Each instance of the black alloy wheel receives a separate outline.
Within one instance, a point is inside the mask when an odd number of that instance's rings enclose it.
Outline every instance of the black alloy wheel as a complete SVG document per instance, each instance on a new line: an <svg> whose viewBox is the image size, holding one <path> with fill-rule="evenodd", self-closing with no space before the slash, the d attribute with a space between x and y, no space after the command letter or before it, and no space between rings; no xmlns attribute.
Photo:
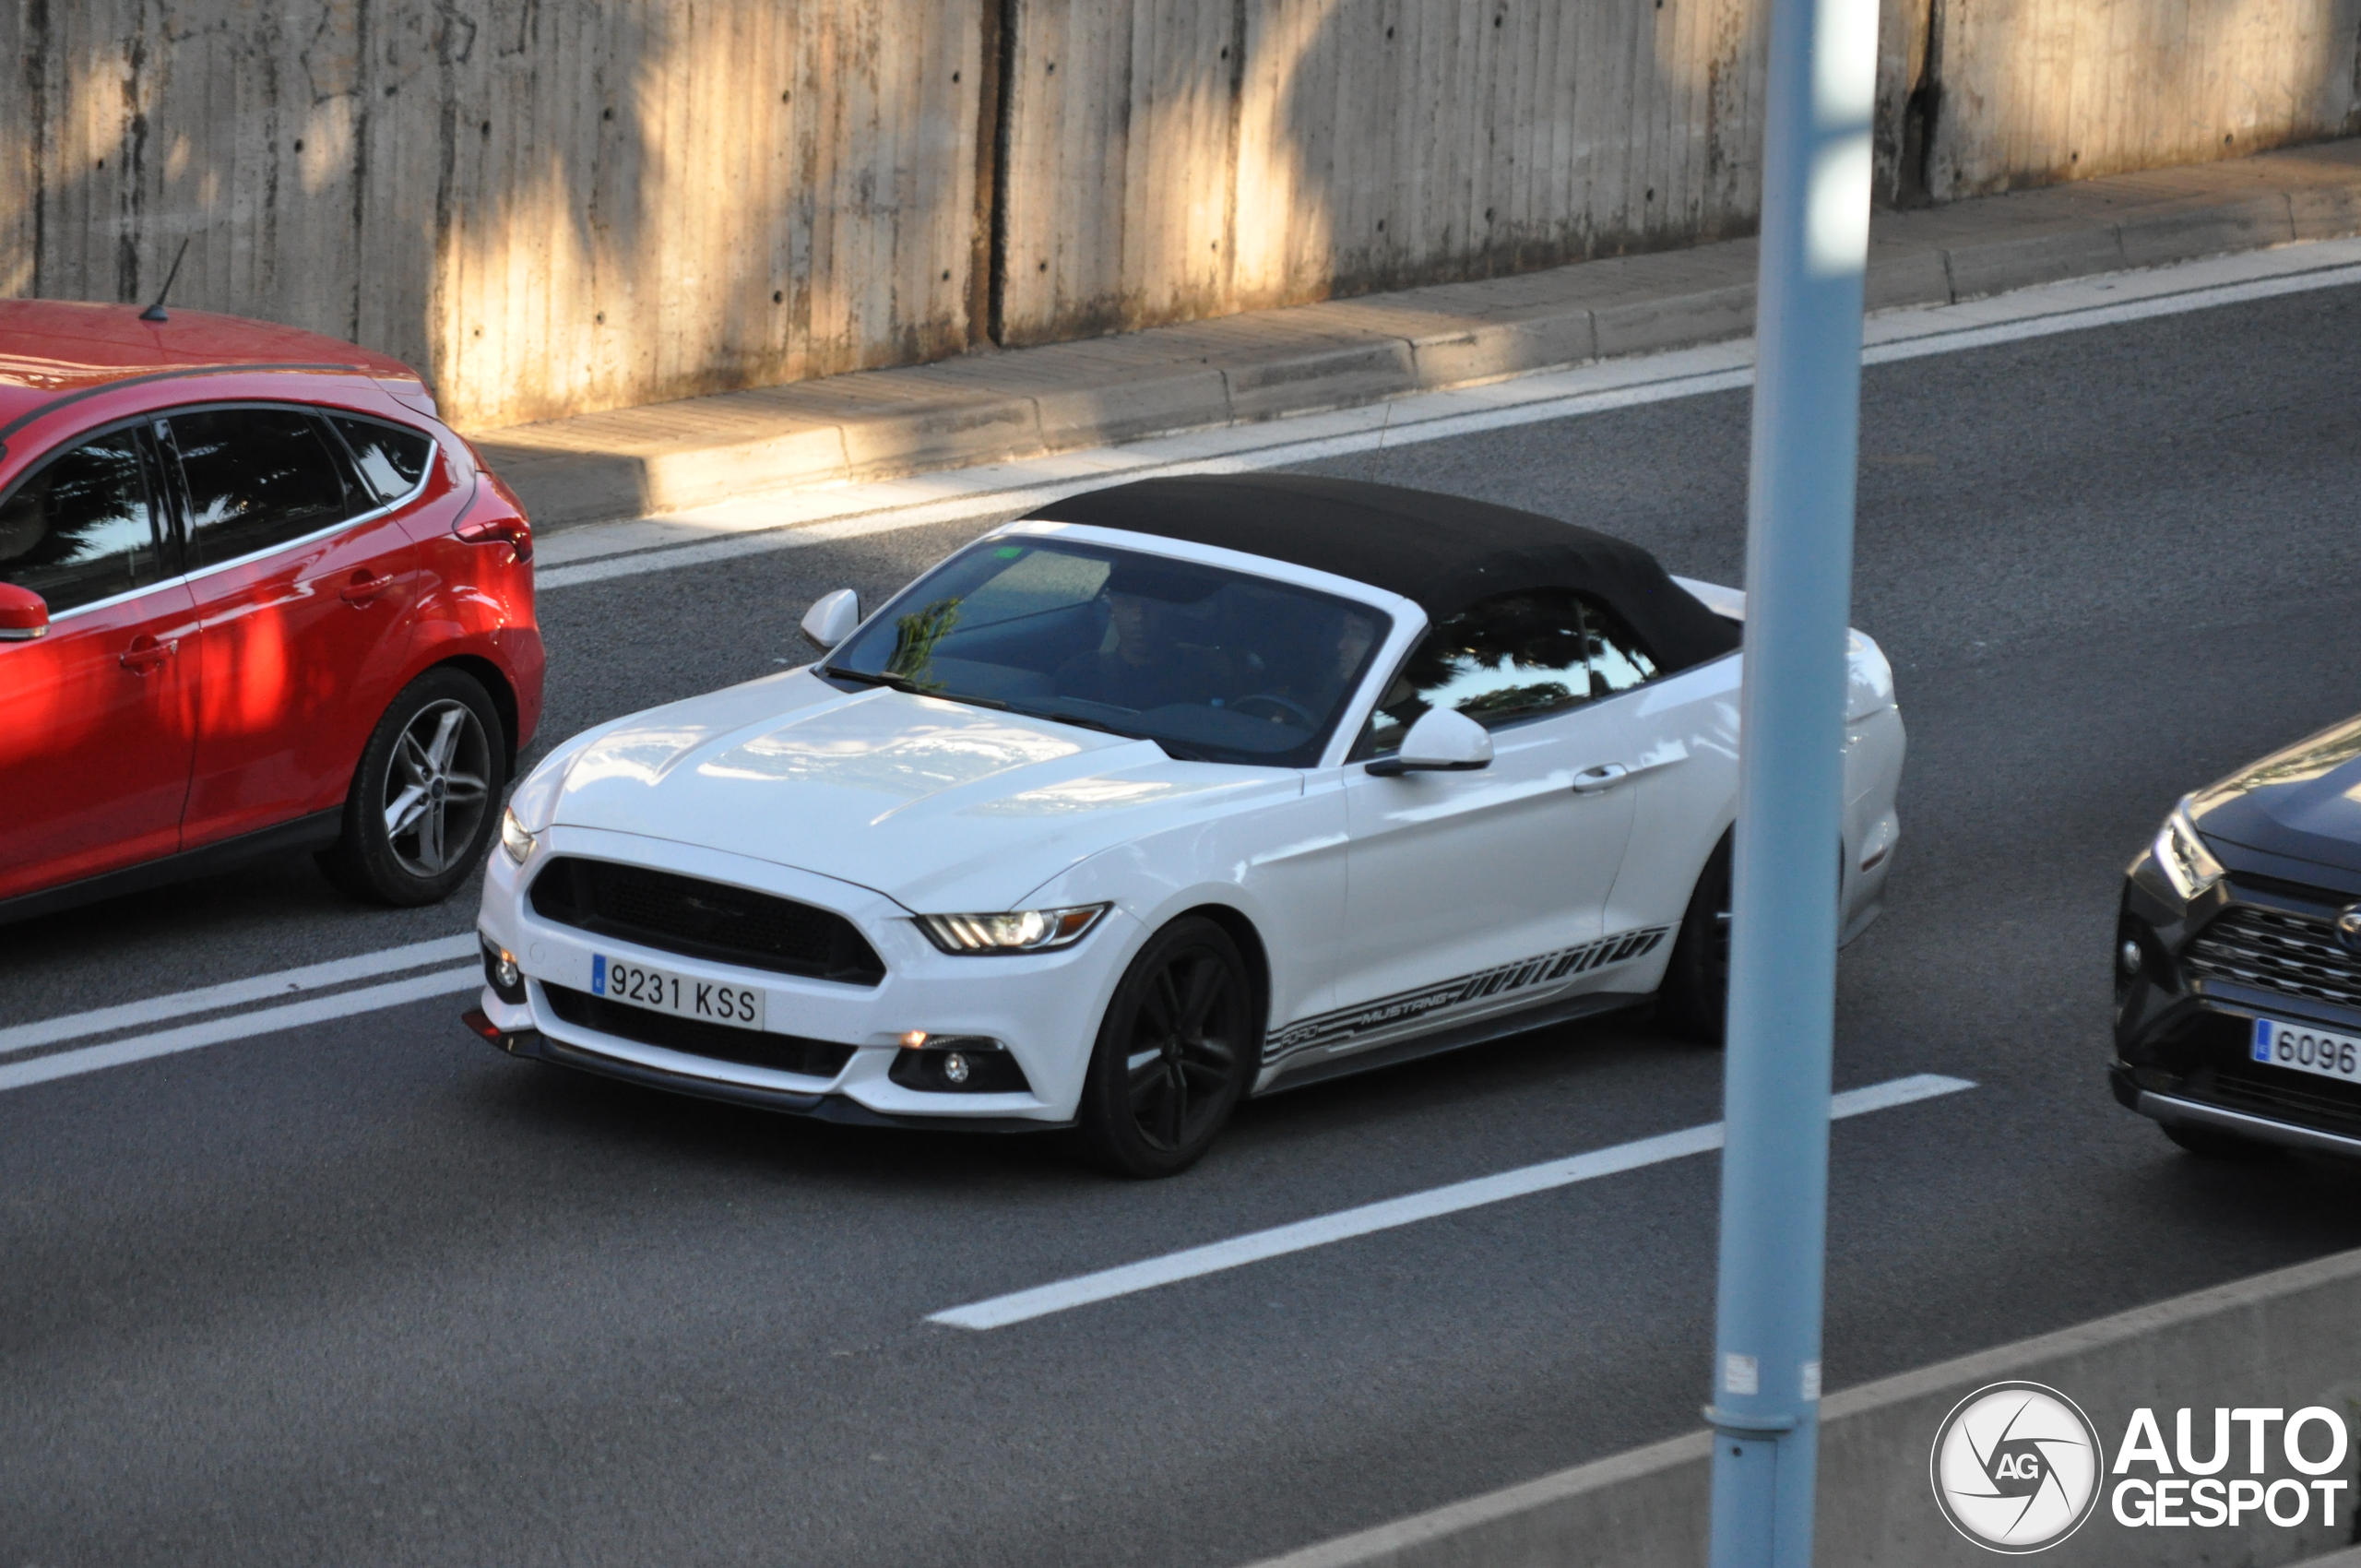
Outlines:
<svg viewBox="0 0 2361 1568"><path fill-rule="evenodd" d="M1708 1045L1723 1044L1726 1021L1732 898L1732 835L1726 833L1703 868L1684 916L1658 992L1657 1017L1666 1028L1678 1037Z"/></svg>
<svg viewBox="0 0 2361 1568"><path fill-rule="evenodd" d="M1097 1162L1118 1173L1145 1179L1173 1175L1193 1164L1210 1148L1252 1079L1259 1046L1249 973L1234 942L1217 923L1201 917L1186 917L1158 932L1132 963L1111 999L1093 1055L1078 1118L1083 1140Z"/></svg>
<svg viewBox="0 0 2361 1568"><path fill-rule="evenodd" d="M336 885L353 896L404 907L434 903L447 897L469 877L488 852L506 778L504 731L488 695L477 682L454 669L429 670L398 695L382 718L362 754L345 808L342 833L337 844L318 857L323 871Z"/></svg>

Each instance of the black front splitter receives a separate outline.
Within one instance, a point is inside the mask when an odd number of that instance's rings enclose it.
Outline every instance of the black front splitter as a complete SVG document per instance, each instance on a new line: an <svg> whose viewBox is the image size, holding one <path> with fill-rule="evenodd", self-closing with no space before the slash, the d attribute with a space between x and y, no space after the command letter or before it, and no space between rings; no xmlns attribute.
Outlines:
<svg viewBox="0 0 2361 1568"><path fill-rule="evenodd" d="M913 1130L985 1133L1040 1133L1071 1127L1072 1122L1053 1123L1016 1118L993 1118L900 1116L876 1111L843 1095L825 1092L811 1094L732 1083L672 1072L611 1056L552 1039L536 1029L507 1031L493 1024L481 1009L470 1009L461 1016L471 1031L511 1056L543 1062L654 1089L841 1124Z"/></svg>

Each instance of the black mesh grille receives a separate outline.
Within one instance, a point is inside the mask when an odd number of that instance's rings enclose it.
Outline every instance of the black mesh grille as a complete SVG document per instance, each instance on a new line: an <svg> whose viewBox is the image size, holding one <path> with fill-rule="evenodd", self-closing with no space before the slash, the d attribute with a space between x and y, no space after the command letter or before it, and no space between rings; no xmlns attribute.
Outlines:
<svg viewBox="0 0 2361 1568"><path fill-rule="evenodd" d="M2296 997L2327 1001L2349 1006L2361 1006L2361 960L2342 946L2329 920L2248 905L2232 905L2204 928L2182 954L2181 966L2192 975L2238 983Z"/></svg>
<svg viewBox="0 0 2361 1568"><path fill-rule="evenodd" d="M2259 1064L2241 1063L2198 1074L2180 1091L2191 1098L2232 1110L2344 1134L2361 1134L2361 1087Z"/></svg>
<svg viewBox="0 0 2361 1568"><path fill-rule="evenodd" d="M884 964L852 922L832 912L753 890L635 866L564 856L547 863L529 889L533 909L549 920L648 947L783 973L874 985L884 978Z"/></svg>
<svg viewBox="0 0 2361 1568"><path fill-rule="evenodd" d="M855 1052L852 1046L730 1027L652 1011L545 982L541 988L559 1020L594 1032L715 1060L832 1080Z"/></svg>

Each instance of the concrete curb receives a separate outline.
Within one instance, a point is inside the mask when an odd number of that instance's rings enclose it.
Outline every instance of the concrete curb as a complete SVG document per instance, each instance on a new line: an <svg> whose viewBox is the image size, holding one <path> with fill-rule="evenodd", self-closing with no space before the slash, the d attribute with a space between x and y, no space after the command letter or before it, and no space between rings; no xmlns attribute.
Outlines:
<svg viewBox="0 0 2361 1568"><path fill-rule="evenodd" d="M1183 431L1315 412L1591 362L1744 337L1752 331L1755 246L1750 239L1580 264L1552 270L1244 315L1082 342L1006 351L478 433L476 442L543 527L656 515L758 493L1026 458ZM2361 232L2361 138L2195 167L2114 177L1875 217L1868 283L1871 309L1944 303L2060 279Z"/></svg>
<svg viewBox="0 0 2361 1568"><path fill-rule="evenodd" d="M1993 1382L2025 1379L2057 1387L2082 1406L2112 1452L2134 1408L2155 1407L2167 1430L2177 1407L2328 1405L2353 1424L2361 1413L2361 1355L2350 1329L2361 1313L2361 1252L2356 1250L1840 1392L1823 1403L1816 1561L1825 1568L1931 1568L1991 1562L1992 1554L1953 1532L1932 1502L1928 1476L1930 1443L1942 1419L1964 1395ZM1710 1433L1703 1431L1264 1562L1256 1568L1697 1568L1705 1562ZM2300 1562L2344 1545L2343 1527L2138 1530L2115 1523L2103 1498L2096 1514L2057 1554L2058 1563L2129 1568L2236 1563L2249 1568ZM2320 1568L2361 1568L2359 1550L2330 1558Z"/></svg>

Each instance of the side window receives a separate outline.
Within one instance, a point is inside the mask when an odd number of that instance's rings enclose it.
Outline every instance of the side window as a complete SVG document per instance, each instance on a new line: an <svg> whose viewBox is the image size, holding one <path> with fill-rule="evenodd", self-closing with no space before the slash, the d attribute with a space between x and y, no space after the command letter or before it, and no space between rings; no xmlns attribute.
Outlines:
<svg viewBox="0 0 2361 1568"><path fill-rule="evenodd" d="M1590 595L1581 595L1586 637L1586 652L1590 669L1590 694L1594 698L1608 696L1638 686L1658 675L1658 666L1645 647L1620 616Z"/></svg>
<svg viewBox="0 0 2361 1568"><path fill-rule="evenodd" d="M0 505L0 579L41 594L53 614L152 584L166 575L136 432L123 431L86 442L31 473Z"/></svg>
<svg viewBox="0 0 2361 1568"><path fill-rule="evenodd" d="M357 416L335 414L326 416L351 451L361 475L381 503L391 503L409 493L424 477L434 445L423 433Z"/></svg>
<svg viewBox="0 0 2361 1568"><path fill-rule="evenodd" d="M285 543L326 527L354 511L326 434L308 414L291 409L231 408L174 413L168 422L186 487L194 564L212 564Z"/></svg>
<svg viewBox="0 0 2361 1568"><path fill-rule="evenodd" d="M1354 755L1390 754L1417 719L1434 707L1454 708L1489 728L1546 715L1589 700L1593 685L1586 655L1586 636L1579 597L1567 590L1545 589L1502 594L1478 602L1433 627L1411 655L1381 700Z"/></svg>

